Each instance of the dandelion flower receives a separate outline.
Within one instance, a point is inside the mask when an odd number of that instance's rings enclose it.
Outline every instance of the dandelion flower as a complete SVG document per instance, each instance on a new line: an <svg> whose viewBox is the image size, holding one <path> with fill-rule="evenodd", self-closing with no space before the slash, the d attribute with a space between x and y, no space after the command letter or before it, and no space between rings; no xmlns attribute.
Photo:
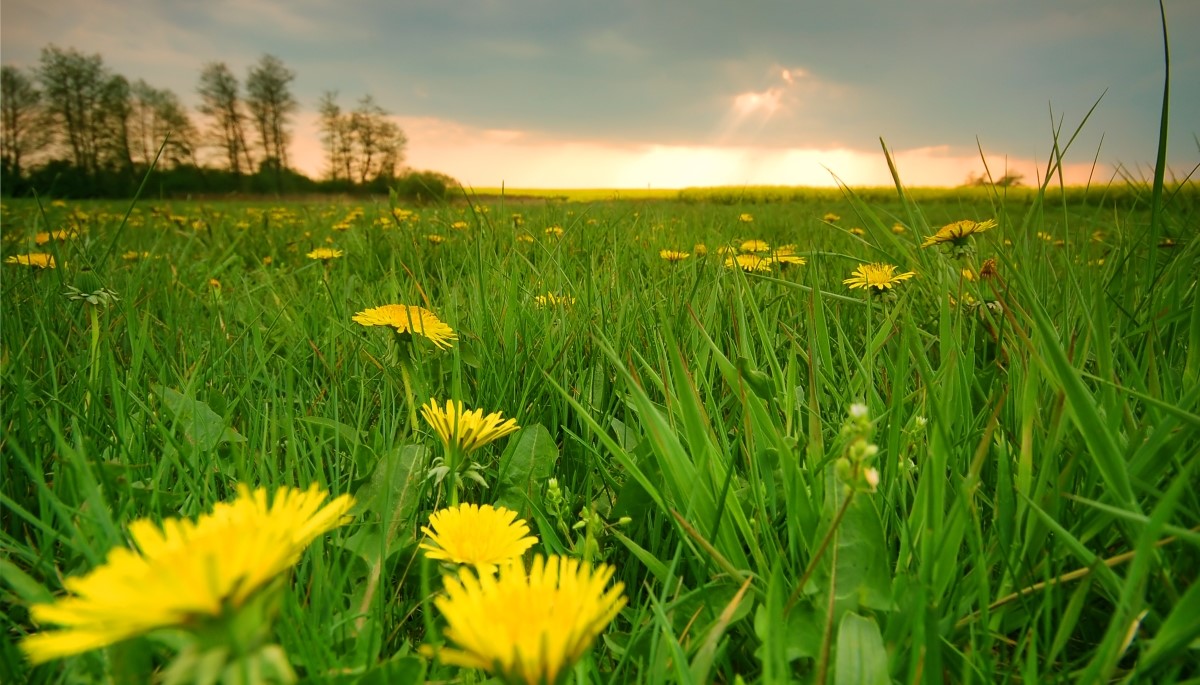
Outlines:
<svg viewBox="0 0 1200 685"><path fill-rule="evenodd" d="M707 246L703 243L696 243L693 248L693 253L697 256L706 256L708 252Z"/></svg>
<svg viewBox="0 0 1200 685"><path fill-rule="evenodd" d="M464 503L434 512L430 518L430 526L421 528L431 542L419 545L429 558L474 566L479 573L494 573L497 566L520 558L537 540L530 532L527 522L517 518L516 512L506 508Z"/></svg>
<svg viewBox="0 0 1200 685"><path fill-rule="evenodd" d="M905 233L908 229L902 224L896 221L891 228L892 233L897 235L901 235Z"/></svg>
<svg viewBox="0 0 1200 685"><path fill-rule="evenodd" d="M422 648L423 654L435 654L442 663L486 670L510 684L551 685L560 681L625 605L624 586L619 582L606 589L614 571L612 567L603 564L593 568L580 560L557 556L545 558L537 554L528 573L519 562L500 567L499 574L478 576L463 568L458 575L444 577L445 595L433 600L448 624L444 635L454 647Z"/></svg>
<svg viewBox="0 0 1200 685"><path fill-rule="evenodd" d="M882 263L860 264L848 279L843 281L850 289L861 288L865 289L872 288L879 292L889 289L901 281L909 279L916 275L914 272L895 273L896 266Z"/></svg>
<svg viewBox="0 0 1200 685"><path fill-rule="evenodd" d="M40 232L35 235L35 243L40 246L52 241L64 242L69 239L76 237L75 233L64 229L50 232Z"/></svg>
<svg viewBox="0 0 1200 685"><path fill-rule="evenodd" d="M317 248L306 254L307 257L314 260L319 260L327 263L332 260L342 257L344 252L341 250L330 248Z"/></svg>
<svg viewBox="0 0 1200 685"><path fill-rule="evenodd" d="M690 257L690 253L684 252L664 249L659 252L659 256L666 261L674 263L679 262Z"/></svg>
<svg viewBox="0 0 1200 685"><path fill-rule="evenodd" d="M535 296L534 300L536 307L543 308L549 306L571 306L575 304L576 299L569 295L559 295L552 293L545 293L547 294Z"/></svg>
<svg viewBox="0 0 1200 685"><path fill-rule="evenodd" d="M830 223L835 223L841 219L841 216L831 212L827 213L823 216L823 221Z"/></svg>
<svg viewBox="0 0 1200 685"><path fill-rule="evenodd" d="M739 222L744 223L751 223L754 221L754 217L748 213L743 213L739 215Z"/></svg>
<svg viewBox="0 0 1200 685"><path fill-rule="evenodd" d="M435 234L429 234L424 237L432 244L435 245L439 245L445 241L445 237L441 235Z"/></svg>
<svg viewBox="0 0 1200 685"><path fill-rule="evenodd" d="M170 518L159 524L147 518L132 522L128 531L136 549L120 547L111 551L105 563L83 576L68 579L64 584L69 594L53 602L33 605L30 611L34 622L59 625L58 630L45 630L25 638L20 646L35 664L111 645L164 627L188 628L229 617L272 581L295 565L308 544L340 524L354 501L346 494L326 503L327 494L314 485L306 491L285 487L277 490L269 503L266 489L250 490L241 484L236 500L217 504L211 512L194 520Z"/></svg>
<svg viewBox="0 0 1200 685"><path fill-rule="evenodd" d="M764 241L756 239L744 241L739 247L740 252L751 253L768 252L770 248L768 243Z"/></svg>
<svg viewBox="0 0 1200 685"><path fill-rule="evenodd" d="M956 247L961 246L974 234L983 232L995 227L997 223L993 220L988 220L980 223L970 220L963 220L946 225L938 230L935 234L928 237L921 244L922 248L948 243Z"/></svg>
<svg viewBox="0 0 1200 685"><path fill-rule="evenodd" d="M765 271L770 271L772 262L770 258L761 256L756 254L741 254L728 256L724 263L727 268L734 269L740 269L746 272Z"/></svg>
<svg viewBox="0 0 1200 685"><path fill-rule="evenodd" d="M399 334L410 334L414 333L424 336L440 348L449 348L451 342L457 339L456 333L432 312L419 306L391 304L362 311L353 316L352 320L364 326L392 326Z"/></svg>
<svg viewBox="0 0 1200 685"><path fill-rule="evenodd" d="M551 237L557 238L561 238L564 232L562 228L558 226L550 226L544 230L545 235Z"/></svg>
<svg viewBox="0 0 1200 685"><path fill-rule="evenodd" d="M5 263L13 264L17 264L44 269L52 269L56 268L56 263L53 255L46 253L30 253L10 256L5 259Z"/></svg>
<svg viewBox="0 0 1200 685"><path fill-rule="evenodd" d="M494 412L484 416L481 409L466 411L461 401L447 400L444 409L431 398L421 409L422 416L439 435L446 447L457 446L467 455L491 442L514 432L520 428L514 418L505 420L500 412Z"/></svg>
<svg viewBox="0 0 1200 685"><path fill-rule="evenodd" d="M783 265L804 265L807 263L805 258L795 254L795 245L784 245L775 250L772 257L774 262Z"/></svg>
<svg viewBox="0 0 1200 685"><path fill-rule="evenodd" d="M468 226L467 222L459 220L452 223L450 227L456 230L467 230Z"/></svg>
<svg viewBox="0 0 1200 685"><path fill-rule="evenodd" d="M126 261L135 261L151 257L149 251L128 251L122 254L122 259Z"/></svg>
<svg viewBox="0 0 1200 685"><path fill-rule="evenodd" d="M860 236L860 237L865 235L865 230L860 227L853 227L847 230L849 233L856 236Z"/></svg>
<svg viewBox="0 0 1200 685"><path fill-rule="evenodd" d="M533 243L534 239L532 235L526 232L518 233L515 239L519 242L528 243Z"/></svg>

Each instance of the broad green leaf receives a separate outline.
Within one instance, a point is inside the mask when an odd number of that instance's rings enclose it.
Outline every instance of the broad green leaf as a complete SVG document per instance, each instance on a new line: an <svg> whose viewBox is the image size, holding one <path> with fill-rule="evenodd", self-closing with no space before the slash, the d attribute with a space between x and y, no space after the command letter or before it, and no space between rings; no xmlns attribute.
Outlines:
<svg viewBox="0 0 1200 685"><path fill-rule="evenodd" d="M548 430L538 422L524 427L510 443L500 458L499 473L499 483L495 504L519 512L522 518L529 518L529 501L537 496L540 487L551 475L559 456L558 448Z"/></svg>
<svg viewBox="0 0 1200 685"><path fill-rule="evenodd" d="M243 443L247 440L232 427L226 425L225 419L210 408L208 404L158 384L152 384L151 389L159 395L163 403L175 418L177 426L182 428L185 439L199 450L208 452L222 443Z"/></svg>
<svg viewBox="0 0 1200 685"><path fill-rule="evenodd" d="M393 540L402 526L409 525L418 505L425 478L425 469L429 453L426 447L419 445L404 445L384 454L375 468L370 479L355 495L356 503L350 514L356 516L368 511L379 521L389 552Z"/></svg>
<svg viewBox="0 0 1200 685"><path fill-rule="evenodd" d="M854 613L848 613L843 616L838 629L836 655L835 685L888 685L890 681L888 669L888 655L878 626L874 620Z"/></svg>

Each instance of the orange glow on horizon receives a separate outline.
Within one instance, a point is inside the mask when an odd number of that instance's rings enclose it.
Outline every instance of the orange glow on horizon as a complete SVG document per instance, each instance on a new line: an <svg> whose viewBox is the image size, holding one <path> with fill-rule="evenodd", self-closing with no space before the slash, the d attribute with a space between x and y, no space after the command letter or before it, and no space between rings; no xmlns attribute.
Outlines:
<svg viewBox="0 0 1200 685"><path fill-rule="evenodd" d="M882 150L790 148L720 145L619 144L592 140L551 139L516 130L478 129L442 119L397 117L409 140L405 164L410 168L443 172L469 187L517 187L559 189L602 188L648 188L671 189L689 187L761 185L831 187L841 182L850 186L884 186L893 184ZM905 186L958 186L984 171L978 154L957 154L944 146L892 151ZM314 116L298 122L291 160L301 171L317 179L324 174L324 156ZM987 159L994 178L1011 172L1023 175L1025 185L1033 185L1044 172L1044 161L993 156ZM1066 184L1108 181L1107 177L1098 177L1090 162L1066 165L1063 173Z"/></svg>

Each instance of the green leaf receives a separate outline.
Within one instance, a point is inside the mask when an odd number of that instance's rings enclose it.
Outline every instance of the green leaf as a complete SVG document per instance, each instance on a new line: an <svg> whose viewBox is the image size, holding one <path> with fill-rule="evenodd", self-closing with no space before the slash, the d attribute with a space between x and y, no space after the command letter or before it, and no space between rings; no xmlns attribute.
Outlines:
<svg viewBox="0 0 1200 685"><path fill-rule="evenodd" d="M47 589L17 566L6 559L0 559L0 579L12 588L20 599L28 603L43 603L53 601L53 596Z"/></svg>
<svg viewBox="0 0 1200 685"><path fill-rule="evenodd" d="M353 427L329 418L312 416L299 417L300 421L328 429L342 440L352 446L360 446L362 433Z"/></svg>
<svg viewBox="0 0 1200 685"><path fill-rule="evenodd" d="M1200 580L1194 580L1191 585L1171 611L1159 629L1139 665L1139 671L1147 671L1178 657L1190 647L1195 648L1195 642L1200 639L1200 621L1196 620L1200 613Z"/></svg>
<svg viewBox="0 0 1200 685"><path fill-rule="evenodd" d="M182 428L186 441L202 451L212 450L222 443L242 443L247 441L233 428L226 425L225 419L214 411L205 403L158 384L151 384L152 390L160 396L163 403L175 418L176 424Z"/></svg>
<svg viewBox="0 0 1200 685"><path fill-rule="evenodd" d="M522 429L501 456L499 468L499 485L495 504L519 512L522 517L528 519L531 513L528 502L536 496L539 486L550 477L559 456L558 448L547 429L539 423L527 426Z"/></svg>
<svg viewBox="0 0 1200 685"><path fill-rule="evenodd" d="M869 497L859 495L851 502L839 526L836 539L837 551L835 614L833 619L838 622L844 612L865 608L886 611L895 610L891 594L892 580L882 526L878 513ZM826 555L816 576L825 588L828 584L831 555Z"/></svg>
<svg viewBox="0 0 1200 685"><path fill-rule="evenodd" d="M764 643L756 651L756 656L765 663L769 660L777 660L777 655L768 654L766 645L771 644L775 650L782 645L784 659L789 663L802 658L815 658L820 651L823 621L812 606L806 603L797 603L787 615L784 622L777 622L775 618L777 614L765 604L758 604L754 620L755 635Z"/></svg>
<svg viewBox="0 0 1200 685"><path fill-rule="evenodd" d="M400 527L410 523L419 502L425 478L425 469L429 453L426 447L419 445L404 445L384 454L375 468L370 479L355 495L356 503L351 512L352 517L367 512L374 514L384 532L384 548L389 552L394 551L391 546Z"/></svg>
<svg viewBox="0 0 1200 685"><path fill-rule="evenodd" d="M888 685L890 681L888 669L888 657L879 628L874 620L854 613L848 613L843 616L838 629L835 674L835 685Z"/></svg>
<svg viewBox="0 0 1200 685"><path fill-rule="evenodd" d="M426 661L418 657L412 655L395 659L382 663L367 671L356 681L356 685L417 685L425 682Z"/></svg>

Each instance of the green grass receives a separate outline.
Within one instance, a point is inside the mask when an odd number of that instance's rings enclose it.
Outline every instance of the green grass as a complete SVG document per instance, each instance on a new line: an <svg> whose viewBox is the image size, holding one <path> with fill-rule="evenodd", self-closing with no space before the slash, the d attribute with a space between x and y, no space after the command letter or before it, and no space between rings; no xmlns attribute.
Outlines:
<svg viewBox="0 0 1200 685"><path fill-rule="evenodd" d="M1161 245L1148 240L1150 189L1133 186L994 193L969 190L858 191L686 191L652 202L602 196L588 202L485 201L393 211L389 205L139 202L123 225L128 204L4 202L3 256L32 252L36 232L71 227L78 237L50 245L60 268L44 271L2 264L0 510L4 615L0 678L5 682L145 682L172 652L148 638L29 670L15 644L33 630L26 606L61 593L63 580L99 565L137 517L195 516L233 495L236 486L320 485L361 499L354 521L313 545L293 572L275 632L302 679L324 682L484 681L484 675L431 663L414 653L440 624L422 588L437 587L436 568L422 563L415 546L441 491L419 478L440 446L423 421L412 430L405 392L387 335L351 322L354 312L392 302L426 305L459 332L453 351L418 344L413 385L417 401L450 397L516 418L524 429L476 454L490 487L468 486L463 500L519 507L548 553L588 554L615 566L630 602L575 671L576 682L1168 682L1200 677L1199 494L1200 417L1199 196L1194 184L1165 192ZM716 248L752 238L795 246L808 264L755 275L725 269ZM941 225L964 218L999 220L964 261L917 245ZM919 274L881 299L841 284L862 261L884 261ZM878 490L847 496L838 465L861 437L877 445ZM95 310L62 295L68 285L115 289L121 299ZM675 266L658 258L659 249L692 250L697 242L710 249ZM854 403L867 406L872 427L843 430ZM571 295L573 306L537 308L534 297L545 292ZM346 252L327 267L304 256L321 245ZM550 475L565 493L562 510L547 505ZM967 280L986 260L995 259L995 278Z"/></svg>

